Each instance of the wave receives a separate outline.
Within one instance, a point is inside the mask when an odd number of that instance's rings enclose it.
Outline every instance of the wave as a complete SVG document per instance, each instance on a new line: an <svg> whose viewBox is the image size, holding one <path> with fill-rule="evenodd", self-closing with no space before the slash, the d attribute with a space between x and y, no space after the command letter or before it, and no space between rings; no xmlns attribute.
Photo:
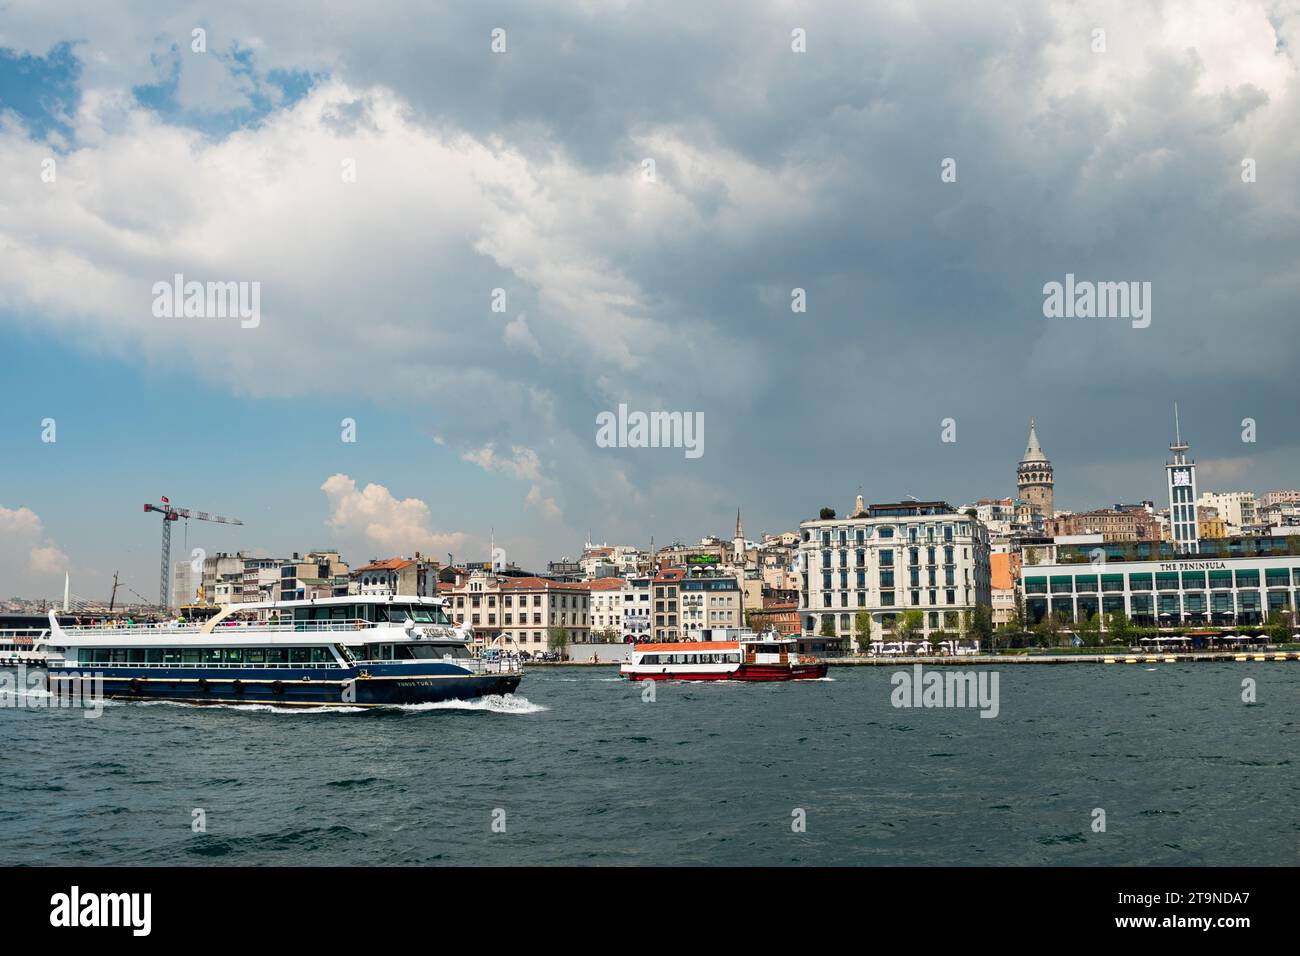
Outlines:
<svg viewBox="0 0 1300 956"><path fill-rule="evenodd" d="M533 714L548 711L547 707L535 704L523 697L512 694L505 695L488 695L470 700L452 700L406 705L396 705L394 709L410 712L421 712L439 710L458 710L481 711L493 713L515 715Z"/></svg>

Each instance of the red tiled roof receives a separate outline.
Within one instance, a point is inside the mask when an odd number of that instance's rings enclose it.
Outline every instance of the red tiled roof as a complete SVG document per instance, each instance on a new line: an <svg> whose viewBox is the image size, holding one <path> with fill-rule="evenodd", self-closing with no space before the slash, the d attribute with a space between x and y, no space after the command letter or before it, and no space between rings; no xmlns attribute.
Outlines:
<svg viewBox="0 0 1300 956"><path fill-rule="evenodd" d="M615 577L607 577L594 579L584 584L592 590L616 590L621 589L627 586L627 582L621 578Z"/></svg>
<svg viewBox="0 0 1300 956"><path fill-rule="evenodd" d="M414 559L394 558L375 562L353 570L354 574L359 572L381 570L400 570L415 563Z"/></svg>

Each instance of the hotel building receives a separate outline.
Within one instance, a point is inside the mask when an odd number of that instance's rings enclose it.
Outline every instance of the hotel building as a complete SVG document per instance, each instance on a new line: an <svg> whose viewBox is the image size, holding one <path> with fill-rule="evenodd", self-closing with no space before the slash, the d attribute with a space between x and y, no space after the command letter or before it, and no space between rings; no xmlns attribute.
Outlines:
<svg viewBox="0 0 1300 956"><path fill-rule="evenodd" d="M990 545L987 529L979 521L958 512L945 502L904 502L864 506L860 495L850 517L808 520L800 523L800 562L802 569L799 615L805 632L819 633L828 620L839 639L853 639L856 614L865 611L871 617L871 635L855 635L858 643L879 638L897 616L908 610L922 611L924 632L959 630L962 612L991 603Z"/></svg>
<svg viewBox="0 0 1300 956"><path fill-rule="evenodd" d="M1270 613L1295 609L1300 603L1300 537L1282 536L1201 540L1199 553L1185 553L1177 543L1157 542L1058 545L1054 564L1026 567L1023 573L1026 613L1031 625L1050 613L1074 622L1098 613L1122 612L1142 626L1222 625L1261 625Z"/></svg>

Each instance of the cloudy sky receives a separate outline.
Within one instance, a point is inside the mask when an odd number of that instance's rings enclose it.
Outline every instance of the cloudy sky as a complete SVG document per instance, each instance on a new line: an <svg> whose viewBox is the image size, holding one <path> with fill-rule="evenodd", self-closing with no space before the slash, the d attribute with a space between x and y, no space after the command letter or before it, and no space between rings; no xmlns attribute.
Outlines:
<svg viewBox="0 0 1300 956"><path fill-rule="evenodd" d="M337 545L352 561L416 550L485 560L490 536L523 566L575 553L586 538L640 544L728 533L738 505L750 536L789 528L823 507L915 496L960 502L1011 493L1031 414L1056 469L1058 509L1160 497L1175 399L1206 489L1300 486L1297 363L1300 352L1300 12L1293 2L771 2L369 3L0 0L0 594L53 595L70 568L77 595L105 595L114 570L146 597L156 593L159 520L140 506L165 494L175 503L243 518L245 527L178 526L174 546L285 552ZM704 413L704 451L598 447L595 416L618 407ZM1151 283L1151 320L1044 317L1043 286L1066 278ZM154 284L179 274L198 282L259 282L261 319L156 316ZM1256 442L1242 441L1242 419L1256 421ZM792 311L792 289L805 289L806 311Z"/></svg>

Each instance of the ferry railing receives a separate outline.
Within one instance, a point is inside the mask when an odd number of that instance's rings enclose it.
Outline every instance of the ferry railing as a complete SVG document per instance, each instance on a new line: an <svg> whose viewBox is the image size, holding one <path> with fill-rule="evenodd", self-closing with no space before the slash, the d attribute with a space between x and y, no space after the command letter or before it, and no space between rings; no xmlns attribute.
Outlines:
<svg viewBox="0 0 1300 956"><path fill-rule="evenodd" d="M345 620L286 622L235 621L218 622L211 634L218 635L245 629L254 629L261 633L329 633L346 632L379 627L403 630L406 622L368 621L361 619L343 619ZM166 635L189 635L201 633L203 624L178 624L170 622L143 622L128 624L115 623L63 627L64 632L75 634L90 633L98 635L127 634L137 636L153 634ZM417 622L415 627L444 627L450 629L453 625L428 622Z"/></svg>

